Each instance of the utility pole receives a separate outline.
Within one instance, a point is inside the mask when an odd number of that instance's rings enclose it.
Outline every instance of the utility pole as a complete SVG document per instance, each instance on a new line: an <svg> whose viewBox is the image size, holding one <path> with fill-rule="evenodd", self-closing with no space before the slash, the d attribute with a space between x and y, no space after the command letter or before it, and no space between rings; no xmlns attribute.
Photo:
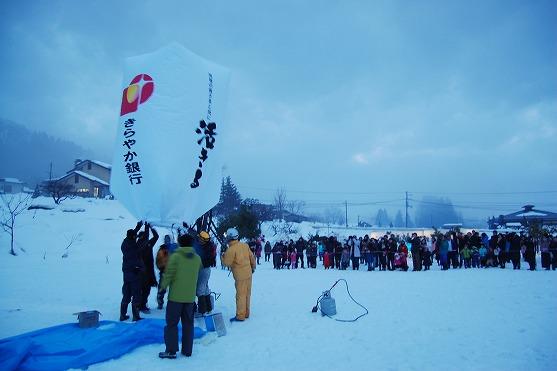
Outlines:
<svg viewBox="0 0 557 371"><path fill-rule="evenodd" d="M405 194L406 198L405 196L405 228L408 228L408 206L409 208L408 199L408 193L406 190Z"/></svg>
<svg viewBox="0 0 557 371"><path fill-rule="evenodd" d="M347 213L347 201L345 201L345 216L346 228L348 228L348 224Z"/></svg>

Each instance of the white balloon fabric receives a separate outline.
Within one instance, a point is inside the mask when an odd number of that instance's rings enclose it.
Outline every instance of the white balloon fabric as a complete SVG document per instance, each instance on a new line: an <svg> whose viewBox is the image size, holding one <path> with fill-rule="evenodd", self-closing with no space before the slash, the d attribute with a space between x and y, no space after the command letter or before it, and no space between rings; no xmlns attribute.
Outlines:
<svg viewBox="0 0 557 371"><path fill-rule="evenodd" d="M121 110L116 139L116 144L111 175L111 193L139 220L144 220L157 225L168 225L185 221L190 224L217 204L219 198L221 182L220 176L221 164L221 139L226 130L224 119L229 77L228 70L200 57L178 44L173 44L152 53L129 58L126 62L122 92Z"/></svg>

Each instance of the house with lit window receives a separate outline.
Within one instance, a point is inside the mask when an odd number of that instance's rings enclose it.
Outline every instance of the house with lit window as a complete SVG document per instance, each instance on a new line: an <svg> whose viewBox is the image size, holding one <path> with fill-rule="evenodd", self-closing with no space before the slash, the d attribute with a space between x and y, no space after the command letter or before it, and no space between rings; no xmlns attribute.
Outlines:
<svg viewBox="0 0 557 371"><path fill-rule="evenodd" d="M111 169L111 165L100 161L90 160L76 160L74 163L74 168L69 171L63 176L52 180L61 185L71 186L72 191L75 195L83 197L92 197L101 198L110 195L109 185Z"/></svg>

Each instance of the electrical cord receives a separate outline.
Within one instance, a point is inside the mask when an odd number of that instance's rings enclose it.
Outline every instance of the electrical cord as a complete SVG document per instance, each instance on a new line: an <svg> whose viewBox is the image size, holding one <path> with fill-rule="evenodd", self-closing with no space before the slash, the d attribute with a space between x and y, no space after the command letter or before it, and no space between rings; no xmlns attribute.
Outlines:
<svg viewBox="0 0 557 371"><path fill-rule="evenodd" d="M353 319L340 319L334 318L327 314L322 312L324 315L336 321L341 322L355 322L362 317L368 315L369 313L368 309L353 298L349 290L347 281L344 279L338 279L331 287L330 289L325 292L330 292L340 281L344 282L346 286L346 290L351 300L366 311L362 314ZM320 303L324 296L323 292L318 298L315 306L312 308L312 312L314 313L321 309Z"/></svg>

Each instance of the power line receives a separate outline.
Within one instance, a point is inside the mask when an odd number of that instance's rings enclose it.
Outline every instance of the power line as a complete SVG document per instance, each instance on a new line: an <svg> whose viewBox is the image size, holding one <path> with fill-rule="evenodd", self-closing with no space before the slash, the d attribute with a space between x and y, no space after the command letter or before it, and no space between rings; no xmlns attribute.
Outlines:
<svg viewBox="0 0 557 371"><path fill-rule="evenodd" d="M529 194L546 194L557 193L557 190L548 190L546 191L528 191L506 192L419 192L413 191L413 193L424 194L447 195L506 195Z"/></svg>

